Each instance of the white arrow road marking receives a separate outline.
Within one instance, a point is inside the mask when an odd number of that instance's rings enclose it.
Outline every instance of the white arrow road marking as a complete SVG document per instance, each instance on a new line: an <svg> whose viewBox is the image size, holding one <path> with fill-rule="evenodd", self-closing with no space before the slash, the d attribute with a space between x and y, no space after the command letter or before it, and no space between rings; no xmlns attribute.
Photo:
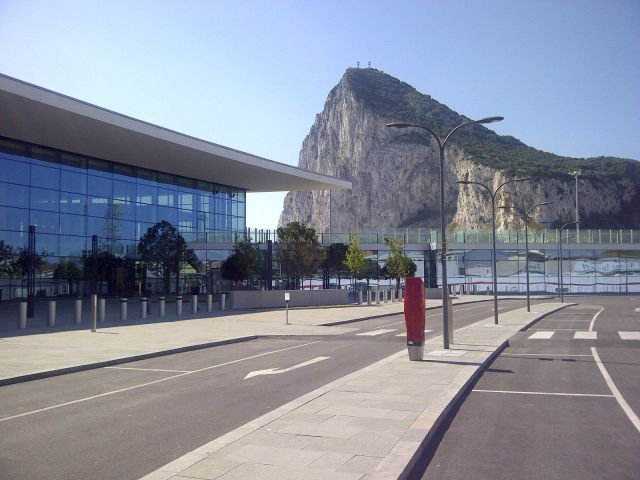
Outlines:
<svg viewBox="0 0 640 480"><path fill-rule="evenodd" d="M406 331L405 333L398 334L395 336L399 337L403 337L406 336ZM427 333L429 333L435 331L433 330L424 330L425 335Z"/></svg>
<svg viewBox="0 0 640 480"><path fill-rule="evenodd" d="M375 336L395 331L398 329L378 329L380 330L376 330L357 334L359 336Z"/></svg>
<svg viewBox="0 0 640 480"><path fill-rule="evenodd" d="M312 364L331 358L332 357L316 357L316 358L303 362L287 368L281 369L274 368L250 372L243 378L246 379L261 375L270 375L284 373Z"/></svg>

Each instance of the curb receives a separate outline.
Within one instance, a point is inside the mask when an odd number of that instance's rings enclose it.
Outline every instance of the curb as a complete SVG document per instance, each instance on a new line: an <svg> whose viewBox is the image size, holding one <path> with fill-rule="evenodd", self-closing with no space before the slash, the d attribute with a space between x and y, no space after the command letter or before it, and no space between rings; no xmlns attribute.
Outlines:
<svg viewBox="0 0 640 480"><path fill-rule="evenodd" d="M218 346L254 340L258 338L257 335L240 337L175 348L171 349L108 360L47 371L0 379L0 386L15 384L72 373L100 368L152 358L169 355Z"/></svg>
<svg viewBox="0 0 640 480"><path fill-rule="evenodd" d="M408 463L404 468L398 477L398 480L404 480L412 478L413 470L419 462L422 455L450 418L450 415L458 410L470 392L472 388L489 366L509 345L509 341L513 335L511 336L495 348L494 352L489 355L469 378L449 403L445 407L428 431ZM576 305L576 303L567 303L554 310L537 317L521 327L516 333L524 331L544 318L565 308Z"/></svg>

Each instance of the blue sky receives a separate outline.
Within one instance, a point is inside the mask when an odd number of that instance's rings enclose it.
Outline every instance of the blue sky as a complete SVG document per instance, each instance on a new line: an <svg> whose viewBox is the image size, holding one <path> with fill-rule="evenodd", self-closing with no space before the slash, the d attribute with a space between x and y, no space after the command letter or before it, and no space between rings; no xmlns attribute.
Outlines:
<svg viewBox="0 0 640 480"><path fill-rule="evenodd" d="M446 0L400 1L278 1L274 0L252 1L54 1L0 0L0 72L137 118L213 142L296 166L300 147L328 93L348 67L371 62L372 66L395 76L470 118L501 114L506 120L494 126L497 133L513 135L533 147L563 155L579 157L610 155L640 160L640 0L472 1ZM266 229L276 225L284 194L249 194L247 225Z"/></svg>

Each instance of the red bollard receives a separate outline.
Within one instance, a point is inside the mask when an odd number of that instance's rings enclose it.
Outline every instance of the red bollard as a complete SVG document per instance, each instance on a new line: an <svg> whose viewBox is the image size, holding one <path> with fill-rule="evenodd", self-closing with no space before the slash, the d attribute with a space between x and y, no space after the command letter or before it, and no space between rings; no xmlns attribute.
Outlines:
<svg viewBox="0 0 640 480"><path fill-rule="evenodd" d="M404 312L407 335L407 346L410 360L415 361L421 361L423 358L423 354L425 335L425 307L424 284L421 278L417 277L407 277L405 285Z"/></svg>

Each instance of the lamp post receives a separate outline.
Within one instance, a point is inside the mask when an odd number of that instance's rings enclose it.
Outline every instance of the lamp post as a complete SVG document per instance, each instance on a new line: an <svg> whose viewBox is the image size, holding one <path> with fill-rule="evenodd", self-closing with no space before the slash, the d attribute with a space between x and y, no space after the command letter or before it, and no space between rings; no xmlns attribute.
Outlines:
<svg viewBox="0 0 640 480"><path fill-rule="evenodd" d="M495 209L495 201L497 194L501 188L508 184L518 182L531 180L531 178L517 178L501 183L493 192L490 187L480 182L468 181L457 181L456 184L465 185L476 185L485 189L489 194L491 198L492 216L492 257L493 279L494 313L494 323L498 325L498 310L497 287L497 270L496 247L496 232Z"/></svg>
<svg viewBox="0 0 640 480"><path fill-rule="evenodd" d="M525 259L526 281L526 296L527 312L530 312L530 288L529 265L529 254L528 231L528 224L531 219L531 212L536 208L542 206L549 205L553 202L543 202L534 205L526 210L526 213L523 215L525 224L525 252L526 256ZM517 211L516 206L502 206L498 208L509 209L513 209Z"/></svg>
<svg viewBox="0 0 640 480"><path fill-rule="evenodd" d="M439 148L440 169L439 174L440 199L441 241L442 246L441 257L442 283L443 294L442 297L443 302L442 306L443 316L443 346L447 350L453 334L449 319L447 274L446 261L447 242L446 237L446 230L444 202L444 172L445 150L446 143L455 132L464 126L476 124L486 124L501 121L505 117L495 116L473 121L467 121L460 124L452 129L442 138L430 128L421 124L395 122L385 125L391 128L419 128L424 130L431 134L437 141Z"/></svg>
<svg viewBox="0 0 640 480"><path fill-rule="evenodd" d="M579 242L579 225L580 221L579 214L578 191L578 179L582 172L579 168L571 173L575 178L575 214L576 232Z"/></svg>
<svg viewBox="0 0 640 480"><path fill-rule="evenodd" d="M559 235L559 266L558 270L560 279L560 298L562 304L564 300L563 289L564 291L563 276L563 265L562 242L562 231L567 227L575 224L579 224L579 221L571 221L573 222L568 222L563 225L560 230Z"/></svg>

